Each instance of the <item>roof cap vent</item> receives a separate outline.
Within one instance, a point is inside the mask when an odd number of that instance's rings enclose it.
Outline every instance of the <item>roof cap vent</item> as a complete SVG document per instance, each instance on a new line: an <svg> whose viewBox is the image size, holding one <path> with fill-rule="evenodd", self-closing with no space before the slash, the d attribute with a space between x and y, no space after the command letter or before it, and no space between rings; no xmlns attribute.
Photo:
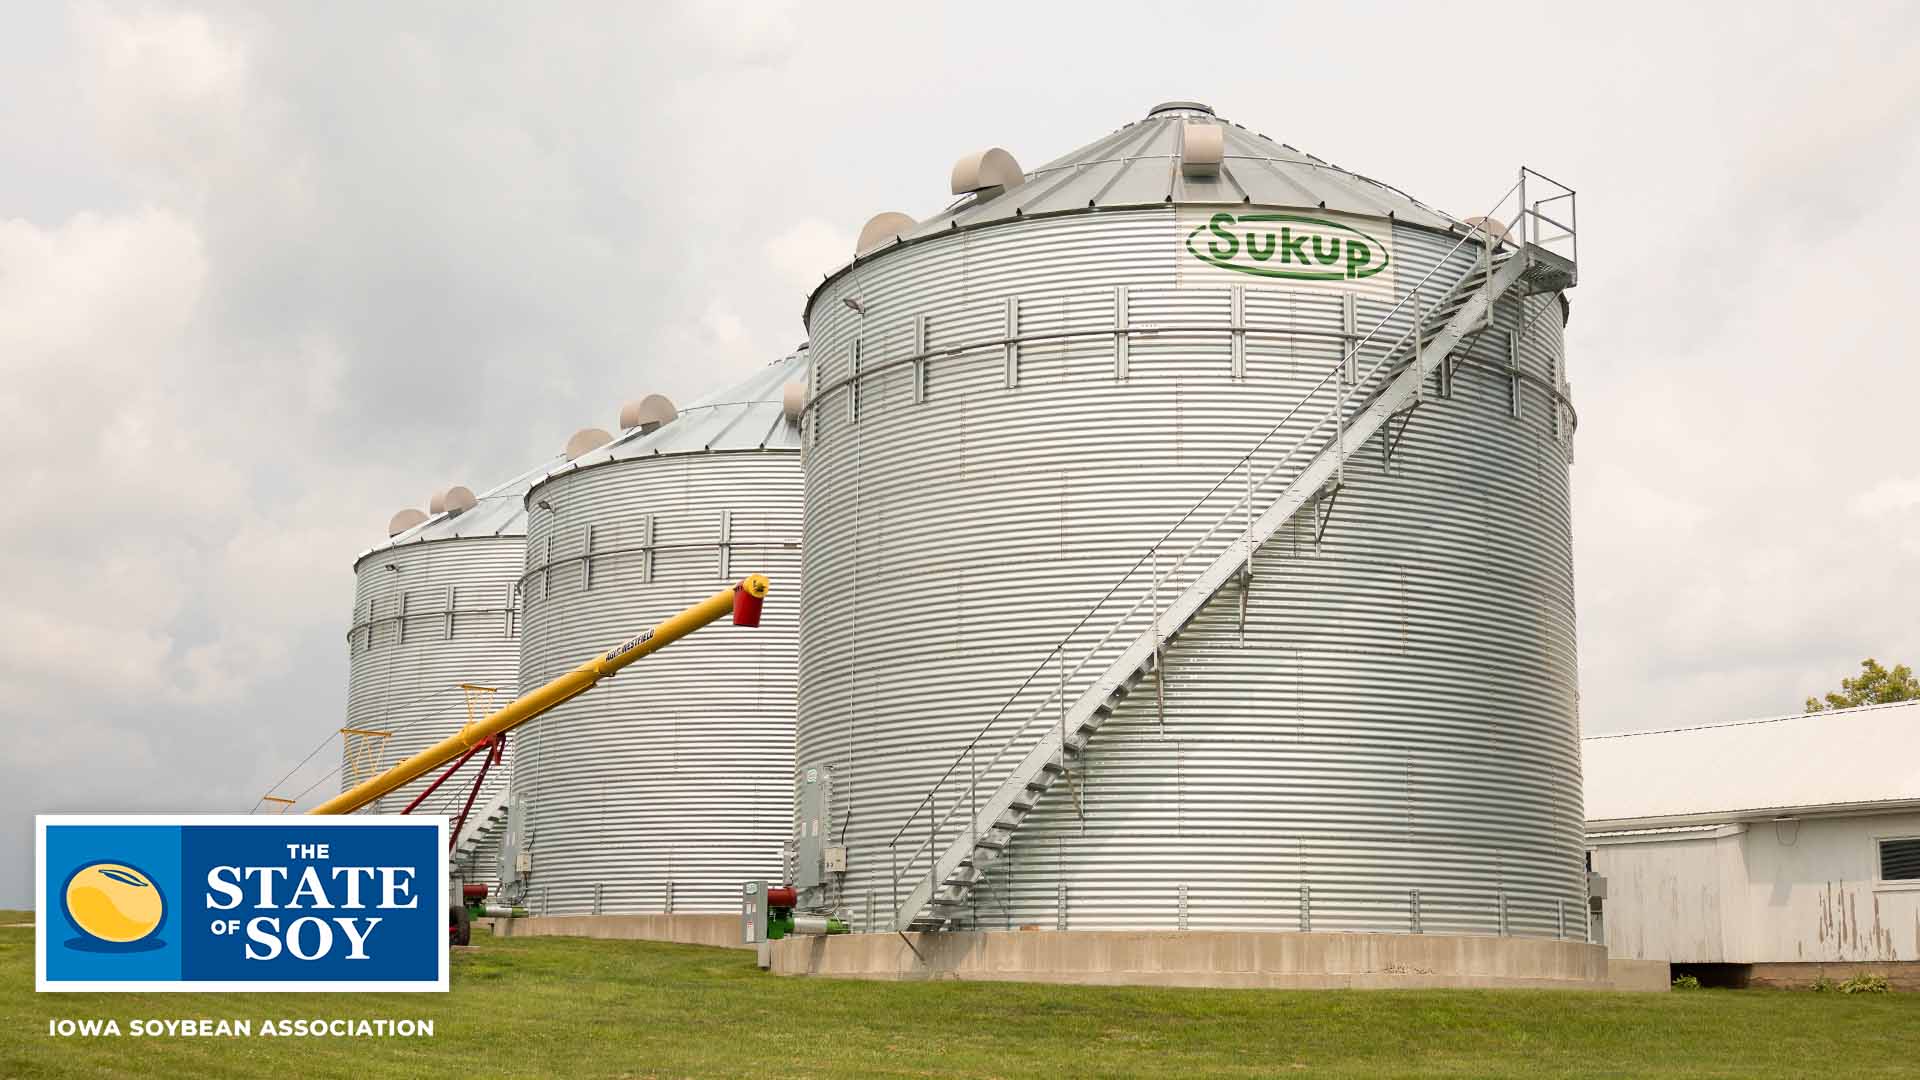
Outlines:
<svg viewBox="0 0 1920 1080"><path fill-rule="evenodd" d="M619 424L622 431L638 427L643 433L652 431L676 418L678 414L677 408L668 397L658 394L650 394L641 399L627 403L620 409Z"/></svg>
<svg viewBox="0 0 1920 1080"><path fill-rule="evenodd" d="M1189 177L1208 177L1217 176L1224 157L1224 128L1219 124L1202 121L1189 120L1182 124L1182 174Z"/></svg>
<svg viewBox="0 0 1920 1080"><path fill-rule="evenodd" d="M415 527L427 520L427 515L418 509L412 508L407 508L399 511L391 517L388 526L388 537L394 537Z"/></svg>
<svg viewBox="0 0 1920 1080"><path fill-rule="evenodd" d="M431 494L427 510L430 515L437 515L445 512L447 489L438 489Z"/></svg>
<svg viewBox="0 0 1920 1080"><path fill-rule="evenodd" d="M995 147L964 156L954 164L951 175L951 193L956 195L978 192L983 199L999 194L1003 190L1019 186L1025 181L1024 173L1012 155L1003 149Z"/></svg>
<svg viewBox="0 0 1920 1080"><path fill-rule="evenodd" d="M807 400L807 388L805 382L796 380L784 385L782 392L783 415L788 422L795 424L799 423L803 414Z"/></svg>
<svg viewBox="0 0 1920 1080"><path fill-rule="evenodd" d="M566 443L563 452L566 459L571 460L612 441L612 436L601 428L581 428Z"/></svg>
<svg viewBox="0 0 1920 1080"><path fill-rule="evenodd" d="M1175 100L1161 103L1151 108L1148 112L1148 118L1168 114L1199 113L1209 116L1214 116L1214 111L1210 105L1194 101Z"/></svg>
<svg viewBox="0 0 1920 1080"><path fill-rule="evenodd" d="M1464 224L1479 231L1497 243L1504 242L1509 239L1510 235L1508 228L1497 218L1481 216L1471 216L1464 219Z"/></svg>
<svg viewBox="0 0 1920 1080"><path fill-rule="evenodd" d="M444 491L443 502L445 511L450 515L456 515L474 507L477 501L475 496L471 489L461 485L455 485Z"/></svg>
<svg viewBox="0 0 1920 1080"><path fill-rule="evenodd" d="M918 224L911 216L897 212L882 212L871 217L861 229L856 242L855 255L861 255L900 238Z"/></svg>

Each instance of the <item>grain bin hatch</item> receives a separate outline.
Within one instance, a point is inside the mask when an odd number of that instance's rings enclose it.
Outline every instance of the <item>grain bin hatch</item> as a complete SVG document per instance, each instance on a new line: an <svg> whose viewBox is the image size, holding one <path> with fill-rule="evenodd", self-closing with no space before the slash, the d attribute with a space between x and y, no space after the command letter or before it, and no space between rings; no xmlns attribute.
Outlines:
<svg viewBox="0 0 1920 1080"><path fill-rule="evenodd" d="M443 498L444 511L450 515L457 515L473 508L477 501L472 489L462 485L455 485L445 490Z"/></svg>

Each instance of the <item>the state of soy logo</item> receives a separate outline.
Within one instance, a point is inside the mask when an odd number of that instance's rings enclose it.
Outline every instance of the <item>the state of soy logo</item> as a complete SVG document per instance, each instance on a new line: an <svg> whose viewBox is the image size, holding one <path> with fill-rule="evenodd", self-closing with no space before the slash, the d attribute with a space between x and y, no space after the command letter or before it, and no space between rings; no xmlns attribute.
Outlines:
<svg viewBox="0 0 1920 1080"><path fill-rule="evenodd" d="M43 816L37 819L36 987L43 991L265 990L446 990L448 947L446 924L449 882L444 816L271 818L246 816L130 816Z"/></svg>

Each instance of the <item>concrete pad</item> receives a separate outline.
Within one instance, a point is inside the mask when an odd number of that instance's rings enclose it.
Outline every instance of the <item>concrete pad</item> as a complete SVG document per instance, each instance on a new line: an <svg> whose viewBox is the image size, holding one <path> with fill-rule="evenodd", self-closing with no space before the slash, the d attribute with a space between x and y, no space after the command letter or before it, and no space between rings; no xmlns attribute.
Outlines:
<svg viewBox="0 0 1920 1080"><path fill-rule="evenodd" d="M1615 990L1635 992L1669 992L1671 988L1670 964L1666 961L1609 958L1607 965L1609 979Z"/></svg>
<svg viewBox="0 0 1920 1080"><path fill-rule="evenodd" d="M624 940L646 940L745 949L755 948L743 941L739 914L658 914L557 916L533 916L514 919L492 919L493 933L503 937L562 936Z"/></svg>
<svg viewBox="0 0 1920 1080"><path fill-rule="evenodd" d="M1891 990L1908 992L1920 990L1920 961L1828 961L1813 962L1753 963L1750 968L1748 986L1756 988L1808 989L1822 976L1837 984L1860 974L1874 974L1887 978Z"/></svg>
<svg viewBox="0 0 1920 1080"><path fill-rule="evenodd" d="M770 962L775 974L895 980L926 979L1211 987L1366 988L1508 987L1603 990L1613 986L1603 946L1542 939L1441 935L1189 931L995 931L790 937L772 944ZM1623 977L1650 980L1651 973L1623 969Z"/></svg>

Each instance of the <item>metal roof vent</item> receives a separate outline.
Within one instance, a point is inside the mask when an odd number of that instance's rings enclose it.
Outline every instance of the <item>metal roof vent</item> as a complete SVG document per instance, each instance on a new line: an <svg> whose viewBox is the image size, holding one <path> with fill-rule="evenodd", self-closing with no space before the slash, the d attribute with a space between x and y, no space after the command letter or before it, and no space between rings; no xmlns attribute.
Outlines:
<svg viewBox="0 0 1920 1080"><path fill-rule="evenodd" d="M1217 177L1224 155L1224 127L1210 122L1190 120L1182 124L1182 173L1189 177Z"/></svg>
<svg viewBox="0 0 1920 1080"><path fill-rule="evenodd" d="M983 200L1024 183L1025 177L1013 155L998 147L983 150L963 157L956 162L951 173L951 192L955 195L978 193Z"/></svg>
<svg viewBox="0 0 1920 1080"><path fill-rule="evenodd" d="M566 443L563 452L566 459L572 460L611 441L612 437L608 432L597 428L583 428L576 432Z"/></svg>
<svg viewBox="0 0 1920 1080"><path fill-rule="evenodd" d="M1161 103L1148 110L1147 118L1166 115L1182 115L1192 113L1202 114L1210 117L1215 114L1211 106L1200 102L1175 100Z"/></svg>
<svg viewBox="0 0 1920 1080"><path fill-rule="evenodd" d="M428 510L429 515L437 515L443 513L446 508L446 489L438 489L430 496Z"/></svg>
<svg viewBox="0 0 1920 1080"><path fill-rule="evenodd" d="M1464 224L1481 229L1483 233L1496 242L1503 242L1509 238L1509 229L1501 222L1495 218L1481 216L1471 216L1464 219Z"/></svg>
<svg viewBox="0 0 1920 1080"><path fill-rule="evenodd" d="M406 508L394 514L390 519L388 527L388 537L396 536L413 528L426 521L429 517L420 510L413 508Z"/></svg>
<svg viewBox="0 0 1920 1080"><path fill-rule="evenodd" d="M867 252L898 239L913 229L917 222L911 216L898 212L882 212L871 217L862 228L856 242L856 256Z"/></svg>
<svg viewBox="0 0 1920 1080"><path fill-rule="evenodd" d="M638 427L644 432L650 432L676 418L678 414L677 408L669 398L659 394L650 394L641 399L626 403L619 413L619 425L623 431Z"/></svg>
<svg viewBox="0 0 1920 1080"><path fill-rule="evenodd" d="M469 509L476 505L476 498L471 489L460 485L456 485L447 489L444 494L443 501L445 511L450 515L456 515Z"/></svg>
<svg viewBox="0 0 1920 1080"><path fill-rule="evenodd" d="M804 411L807 399L807 388L804 381L793 381L784 385L782 392L783 415L789 423L799 423Z"/></svg>

